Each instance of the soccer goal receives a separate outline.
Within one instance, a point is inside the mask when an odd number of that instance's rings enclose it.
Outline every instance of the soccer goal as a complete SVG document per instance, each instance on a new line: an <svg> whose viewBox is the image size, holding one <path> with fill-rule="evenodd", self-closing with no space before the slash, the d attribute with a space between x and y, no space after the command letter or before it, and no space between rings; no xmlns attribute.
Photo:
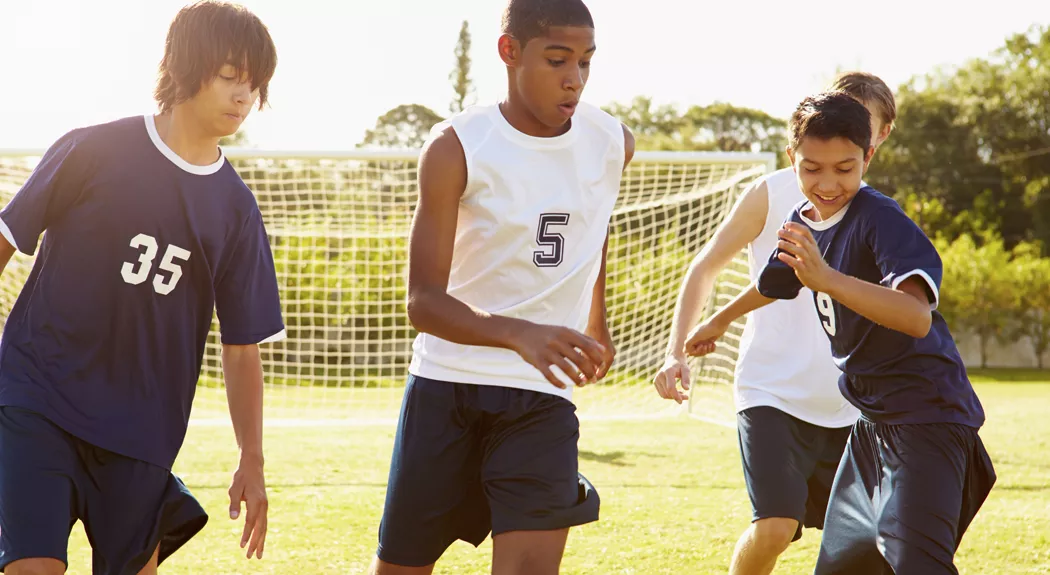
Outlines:
<svg viewBox="0 0 1050 575"><path fill-rule="evenodd" d="M415 334L405 313L407 238L417 196L416 175L417 150L322 152L297 152L227 149L225 154L257 196L271 240L283 302L288 339L264 346L267 424L365 423L394 421L397 416ZM621 194L612 219L607 271L607 307L618 356L605 382L575 391L581 419L655 417L680 413L682 408L657 396L650 382L661 364L680 282L690 261L724 219L744 186L776 167L773 153L679 152L639 151L623 177ZM688 409L694 416L732 424L732 373L743 323L730 329L716 353L692 365L695 386ZM227 422L217 324L212 326L193 415L200 422ZM39 160L42 150L0 150L0 206L15 194ZM34 262L17 253L0 281L0 312L5 319ZM722 305L748 284L746 255L742 253L719 280L709 305Z"/></svg>

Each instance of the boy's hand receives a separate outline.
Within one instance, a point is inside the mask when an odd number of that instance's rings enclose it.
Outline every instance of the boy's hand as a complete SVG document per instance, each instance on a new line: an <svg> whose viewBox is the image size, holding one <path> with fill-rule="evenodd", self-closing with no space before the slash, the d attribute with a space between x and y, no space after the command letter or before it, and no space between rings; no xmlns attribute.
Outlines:
<svg viewBox="0 0 1050 575"><path fill-rule="evenodd" d="M690 334L685 344L684 349L685 354L689 356L702 356L712 353L716 347L716 340L720 338L728 328L728 326L719 321L716 315L695 327Z"/></svg>
<svg viewBox="0 0 1050 575"><path fill-rule="evenodd" d="M268 503L262 462L254 458L242 456L238 468L234 474L232 483L229 489L230 505L230 518L236 520L241 513L241 502L245 503L246 514L244 527L240 543L241 548L248 547L247 554L248 559L254 554L261 560L263 554L267 529L267 521Z"/></svg>
<svg viewBox="0 0 1050 575"><path fill-rule="evenodd" d="M777 245L783 251L778 254L778 259L793 268L801 283L812 291L827 293L834 285L836 272L825 262L817 244L808 227L792 222L787 222L778 232L779 241Z"/></svg>
<svg viewBox="0 0 1050 575"><path fill-rule="evenodd" d="M603 364L606 353L604 346L591 337L566 327L526 323L515 336L512 348L527 362L540 371L551 384L564 390L567 386L555 375L551 368L556 366L579 387L595 381L599 368Z"/></svg>
<svg viewBox="0 0 1050 575"><path fill-rule="evenodd" d="M602 361L597 370L594 381L602 380L608 372L614 360L616 351L607 323L601 323L597 325L590 325L585 331L585 335L589 336L599 343L602 347Z"/></svg>
<svg viewBox="0 0 1050 575"><path fill-rule="evenodd" d="M690 387L690 370L684 356L670 354L656 376L653 383L662 398L675 400L679 404L688 399L688 391ZM679 380L681 384L681 392L678 388Z"/></svg>

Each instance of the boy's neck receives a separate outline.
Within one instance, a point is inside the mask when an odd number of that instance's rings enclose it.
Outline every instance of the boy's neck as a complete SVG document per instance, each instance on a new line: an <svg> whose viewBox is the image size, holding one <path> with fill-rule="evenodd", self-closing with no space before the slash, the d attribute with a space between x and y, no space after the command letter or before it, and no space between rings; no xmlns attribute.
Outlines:
<svg viewBox="0 0 1050 575"><path fill-rule="evenodd" d="M534 137L542 138L555 137L563 134L568 131L571 125L571 119L555 129L545 125L529 113L526 106L515 98L511 92L503 102L498 104L499 110L510 125L523 134Z"/></svg>
<svg viewBox="0 0 1050 575"><path fill-rule="evenodd" d="M219 138L205 134L198 123L180 107L176 106L169 112L155 115L154 119L157 132L162 141L178 156L191 165L204 166L211 165L219 159L220 155L218 148Z"/></svg>

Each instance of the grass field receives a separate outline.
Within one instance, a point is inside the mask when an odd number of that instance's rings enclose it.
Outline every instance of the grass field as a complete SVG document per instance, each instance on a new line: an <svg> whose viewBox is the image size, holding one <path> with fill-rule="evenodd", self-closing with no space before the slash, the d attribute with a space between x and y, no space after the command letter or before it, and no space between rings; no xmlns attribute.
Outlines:
<svg viewBox="0 0 1050 575"><path fill-rule="evenodd" d="M176 469L212 516L205 530L160 568L164 574L328 574L363 573L375 549L377 527L382 509L393 431L390 425L351 427L271 427L265 434L270 502L270 528L264 560L246 560L238 546L241 523L228 520L226 492L237 454L231 429L224 426L192 426ZM582 426L581 469L598 487L602 500L602 520L572 531L562 571L567 574L698 574L725 573L734 542L751 518L739 462L734 430L682 416L650 421L588 421ZM1050 373L1012 372L973 373L989 419L981 434L997 467L999 482L964 540L956 559L962 574L1050 574ZM438 564L437 574L488 574L490 541L479 549L457 542ZM811 573L820 532L807 530L802 540L790 547L776 573ZM70 574L90 574L90 549L78 523L70 547Z"/></svg>

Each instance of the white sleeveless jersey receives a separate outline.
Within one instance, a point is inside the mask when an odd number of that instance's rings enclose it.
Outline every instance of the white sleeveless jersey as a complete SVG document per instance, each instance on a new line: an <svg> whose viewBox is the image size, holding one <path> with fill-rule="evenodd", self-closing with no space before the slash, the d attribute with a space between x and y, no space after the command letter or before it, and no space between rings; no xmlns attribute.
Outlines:
<svg viewBox="0 0 1050 575"><path fill-rule="evenodd" d="M433 127L431 138L451 124L462 145L467 165L467 183L461 200L447 292L455 298L492 314L585 331L611 214L618 196L625 157L624 135L619 121L598 108L580 102L567 132L557 137L543 138L529 136L510 126L497 105L475 106ZM462 345L421 332L415 339L409 373L427 378L461 383L512 387L554 394L572 400L573 382L556 368L552 369L568 386L560 390L511 349Z"/></svg>
<svg viewBox="0 0 1050 575"><path fill-rule="evenodd" d="M752 312L748 317L742 337L740 354L736 366L736 406L738 411L757 406L771 406L810 423L825 427L841 427L851 425L859 418L859 411L845 400L837 386L841 374L832 357L830 344L815 310L812 292L804 287L795 299L778 301ZM752 281L756 280L776 247L778 231L795 206L805 198L799 189L795 173L788 167L769 175L765 181L768 192L768 211L762 231L748 247L749 271Z"/></svg>

